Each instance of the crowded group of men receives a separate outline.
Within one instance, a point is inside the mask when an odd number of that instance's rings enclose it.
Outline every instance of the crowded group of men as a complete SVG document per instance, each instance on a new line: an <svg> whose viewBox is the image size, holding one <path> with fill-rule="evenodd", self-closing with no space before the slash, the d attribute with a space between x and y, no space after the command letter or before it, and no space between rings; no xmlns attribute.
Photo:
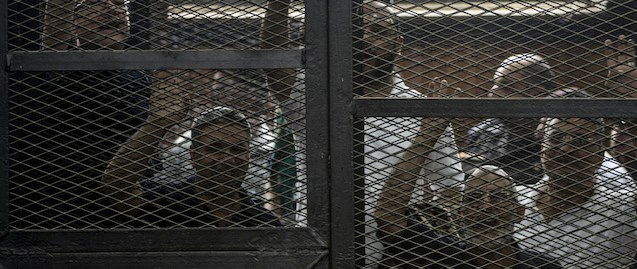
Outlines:
<svg viewBox="0 0 637 269"><path fill-rule="evenodd" d="M413 190L425 162L445 162L431 158L431 153L441 149L436 145L455 122L438 118L422 118L416 135L405 138L389 173L381 179L380 197L373 210L377 228L376 236L385 248L368 248L370 252L382 252L382 259L368 258L366 266L372 268L623 268L632 264L637 244L634 239L635 207L635 183L623 167L632 165L634 158L634 135L620 126L632 124L624 122L612 124L596 118L488 119L471 128L465 154L473 166L467 178L459 184L439 184L433 195L434 199L420 204L411 203ZM553 72L547 61L539 55L529 53L514 55L505 59L495 71L489 97L523 98L528 97L567 98L592 98L583 90L575 88L556 89ZM608 85L611 90L628 94L635 90L634 44L623 35L615 41L606 41L606 54L609 70ZM440 96L452 96L459 90L449 86L444 80L434 79L431 91ZM614 126L612 148L603 143L609 138L604 127ZM621 158L619 163L608 153L609 149Z"/></svg>
<svg viewBox="0 0 637 269"><path fill-rule="evenodd" d="M632 179L637 173L637 132L633 121L592 118L493 118L478 122L465 134L454 132L460 121L440 118L391 118L369 117L364 122L365 141L365 268L626 268L632 265L637 252L635 196L636 186ZM297 125L304 116L290 100L295 75L293 71L279 70L267 72L269 84L262 87L271 93L267 101L249 103L261 107L259 114L235 102L202 102L208 95L197 95L179 83L172 83L158 71L147 94L134 95L147 101L127 104L144 109L145 120L129 124L120 132L130 134L109 156L101 181L111 208L127 226L169 227L176 223L189 227L272 226L304 222L305 213L285 216L262 201L268 191L249 191L246 186L262 186L260 179L246 185L246 178L263 167L255 166L254 141L260 139L273 145L279 142L266 123L278 117L266 115L268 110L278 106L283 116L292 117L289 110L294 109ZM396 65L401 52L402 40L395 11L382 2L366 1L357 11L362 20L361 53L355 78L357 91L363 97L406 98L452 98L464 89L453 88L444 78L434 78L427 93L422 93L408 88ZM526 53L507 57L494 72L490 98L592 98L585 90L574 88L557 88L549 62L538 54ZM633 97L637 92L637 70L634 64L634 43L624 35L605 42L608 71L607 89ZM105 23L119 27L104 35L88 33L88 27L79 27L72 45L92 49L120 49L129 23L112 23L114 16L104 18L91 13L78 16L74 22L87 25ZM183 149L175 173L161 185L147 177L154 157L167 141ZM122 3L115 1L82 1L75 5L75 12L106 12L126 18ZM287 14L289 1L269 0L265 23L273 27L287 25ZM306 153L301 127L292 127L294 150L288 154L302 164ZM285 35L275 36L264 31L265 49L290 45ZM205 78L202 87L224 77L216 72L198 71ZM46 38L48 48L69 49L60 45L70 38ZM297 176L302 178L304 165L292 164ZM424 178L426 186L418 199L413 198ZM305 200L297 199L291 210L304 207ZM467 136L465 146L455 143L458 136ZM303 190L303 178L291 184ZM54 23L47 30L64 28ZM266 158L264 164L274 161Z"/></svg>

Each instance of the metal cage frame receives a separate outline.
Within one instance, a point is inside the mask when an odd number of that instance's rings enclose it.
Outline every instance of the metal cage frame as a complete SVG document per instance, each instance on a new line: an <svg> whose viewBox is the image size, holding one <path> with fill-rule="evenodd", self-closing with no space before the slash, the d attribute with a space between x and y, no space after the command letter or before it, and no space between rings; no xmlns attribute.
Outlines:
<svg viewBox="0 0 637 269"><path fill-rule="evenodd" d="M400 99L354 98L352 80L352 1L333 0L325 1L307 0L306 5L306 26L305 48L301 50L246 51L188 51L154 52L146 51L106 52L8 52L8 38L0 38L0 54L4 60L0 72L0 140L0 166L0 268L129 268L132 263L137 268L177 268L185 264L193 267L242 268L356 268L356 258L363 250L354 246L363 239L355 220L363 217L355 212L355 198L363 193L353 191L362 183L359 179L363 171L355 167L352 157L362 150L353 125L361 118L372 116L469 117L539 117L550 116L590 118L595 116L637 118L637 100L623 99L548 100L447 99ZM308 228L273 228L151 230L67 231L9 231L8 190L9 181L8 134L8 76L9 72L67 70L158 69L162 68L189 69L203 67L228 68L306 68L307 103L308 155ZM5 1L0 7L0 36L8 36L8 5Z"/></svg>

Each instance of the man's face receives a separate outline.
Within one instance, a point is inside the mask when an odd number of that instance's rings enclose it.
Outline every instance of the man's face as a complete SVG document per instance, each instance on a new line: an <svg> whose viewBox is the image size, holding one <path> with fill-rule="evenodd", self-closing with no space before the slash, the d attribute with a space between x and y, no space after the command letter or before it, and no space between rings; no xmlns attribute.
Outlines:
<svg viewBox="0 0 637 269"><path fill-rule="evenodd" d="M503 66L502 66L497 69L493 79L494 84L491 89L489 96L492 97L527 97L534 96L535 92L525 80L525 76L521 69L525 66L526 62L518 62Z"/></svg>
<svg viewBox="0 0 637 269"><path fill-rule="evenodd" d="M125 0L80 0L75 11L75 20L76 32L81 48L86 49L99 49L103 48L116 49L123 49L125 41L129 34L129 24Z"/></svg>
<svg viewBox="0 0 637 269"><path fill-rule="evenodd" d="M565 188L585 182L589 182L594 177L596 170L600 167L603 160L603 151L600 144L602 137L599 123L593 121L588 119L574 118L568 119L549 119L543 135L542 150L542 163L547 174L552 178L559 178Z"/></svg>
<svg viewBox="0 0 637 269"><path fill-rule="evenodd" d="M536 85L534 86L527 82L528 78L525 77L525 73L521 70L530 63L527 61L519 61L502 66L497 69L493 79L494 83L489 93L489 97L513 98L528 97L538 97L541 93ZM506 118L501 121L505 123L515 138L520 137L524 137L533 133L537 125L537 120L529 118Z"/></svg>
<svg viewBox="0 0 637 269"><path fill-rule="evenodd" d="M394 15L376 3L369 3L362 6L363 12L362 18L363 38L362 36L363 70L366 72L378 72L375 68L382 68L392 64L399 53L402 42L397 26Z"/></svg>
<svg viewBox="0 0 637 269"><path fill-rule="evenodd" d="M476 177L473 177L466 182L465 189L463 195L462 207L460 210L461 218L460 222L464 232L464 240L473 245L488 249L497 249L511 243L514 223L520 221L521 207L517 201L511 187L511 182L507 179L493 173L487 173Z"/></svg>
<svg viewBox="0 0 637 269"><path fill-rule="evenodd" d="M240 187L243 180L246 175L249 162L249 131L246 127L236 123L224 125L209 125L203 127L201 137L192 137L199 142L193 144L191 151L191 157L197 174L196 185L202 192L214 195L219 195L232 192L236 192Z"/></svg>

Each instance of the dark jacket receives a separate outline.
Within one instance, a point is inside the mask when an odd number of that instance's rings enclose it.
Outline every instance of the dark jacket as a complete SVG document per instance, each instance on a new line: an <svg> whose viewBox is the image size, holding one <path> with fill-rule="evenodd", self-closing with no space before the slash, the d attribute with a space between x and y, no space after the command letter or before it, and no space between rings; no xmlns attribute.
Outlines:
<svg viewBox="0 0 637 269"><path fill-rule="evenodd" d="M143 71L76 71L60 73L44 73L37 77L33 76L22 84L15 84L11 86L10 130L12 154L11 161L12 181L16 183L13 193L22 198L15 201L14 213L24 222L15 224L40 228L86 228L99 222L94 213L100 211L102 200L100 178L108 162L117 150L145 120L148 113L151 80ZM50 210L42 210L40 205L46 205Z"/></svg>
<svg viewBox="0 0 637 269"><path fill-rule="evenodd" d="M219 220L210 214L210 210L196 197L192 187L178 187L172 186L166 187L152 184L151 182L145 182L142 186L145 188L144 197L149 202L144 205L142 209L142 216L135 218L144 222L130 222L133 226L141 225L141 227L169 228L181 227L182 228L198 228L213 227L217 226ZM231 227L273 227L282 225L274 214L263 207L263 201L258 200L242 190L239 194L240 210L232 215L227 224ZM188 184L192 184L196 180L193 178L188 178Z"/></svg>

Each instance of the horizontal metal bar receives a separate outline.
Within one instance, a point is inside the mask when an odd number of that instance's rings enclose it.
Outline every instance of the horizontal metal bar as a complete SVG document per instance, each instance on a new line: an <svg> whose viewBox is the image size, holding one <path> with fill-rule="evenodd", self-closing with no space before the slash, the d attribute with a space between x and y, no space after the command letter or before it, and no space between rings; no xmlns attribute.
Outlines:
<svg viewBox="0 0 637 269"><path fill-rule="evenodd" d="M331 228L330 219L330 193L329 140L329 111L324 108L329 107L329 60L328 46L329 34L326 12L328 7L327 1L305 1L307 11L306 15L304 39L309 48L305 55L305 61L313 63L305 68L305 120L305 154L307 167L305 180L307 185L307 211L308 225L316 230L326 242L330 241ZM324 260L323 265L327 266L328 262Z"/></svg>
<svg viewBox="0 0 637 269"><path fill-rule="evenodd" d="M637 99L612 99L606 98L584 99L547 99L543 98L531 99L499 99L457 98L447 99L433 98L411 99L393 98L389 99L381 98L362 98L353 100L353 115L357 117L407 117L411 116L426 117L460 117L464 118L477 117L514 117L525 118L548 117L577 117L588 118L595 117L618 118L637 118Z"/></svg>
<svg viewBox="0 0 637 269"><path fill-rule="evenodd" d="M261 268L265 269L278 268L288 268L292 269L311 268L323 257L327 255L327 251L293 252L267 251L257 251L253 252L170 252L148 253L69 253L65 254L5 256L0 257L0 267L9 269L46 268L61 268L65 269L76 268L114 269L121 268L134 268L138 269L153 268L227 268L231 269L242 268Z"/></svg>
<svg viewBox="0 0 637 269"><path fill-rule="evenodd" d="M63 51L14 52L7 54L8 71L64 71L87 70L142 70L165 69L255 69L302 68L302 49L292 50L211 50L189 51Z"/></svg>
<svg viewBox="0 0 637 269"><path fill-rule="evenodd" d="M306 228L253 228L249 229L233 228L231 229L181 229L159 230L106 230L84 231L12 231L0 244L0 255L8 253L29 253L44 250L49 253L98 252L125 251L129 252L142 251L249 251L280 249L314 250L327 249L326 245L313 230Z"/></svg>

